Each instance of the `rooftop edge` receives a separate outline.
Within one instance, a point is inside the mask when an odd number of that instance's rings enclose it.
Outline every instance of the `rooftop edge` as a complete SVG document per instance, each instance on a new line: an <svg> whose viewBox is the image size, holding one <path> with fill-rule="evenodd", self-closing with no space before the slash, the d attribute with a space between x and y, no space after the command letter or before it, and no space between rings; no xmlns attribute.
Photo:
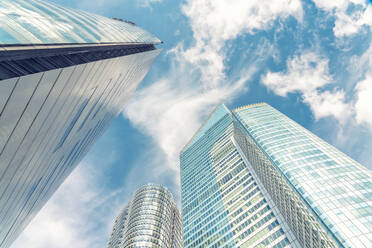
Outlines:
<svg viewBox="0 0 372 248"><path fill-rule="evenodd" d="M217 106L216 106L209 116L208 117L202 124L200 127L194 134L182 149L180 152L181 155L189 145L197 135L203 128L208 122L211 118L221 106L224 106L227 110L228 108L224 105L226 104L221 104Z"/></svg>
<svg viewBox="0 0 372 248"><path fill-rule="evenodd" d="M270 105L265 102L261 102L259 103L251 104L243 106L236 108L233 110L232 111L232 112L236 112L241 110L253 107L259 106Z"/></svg>

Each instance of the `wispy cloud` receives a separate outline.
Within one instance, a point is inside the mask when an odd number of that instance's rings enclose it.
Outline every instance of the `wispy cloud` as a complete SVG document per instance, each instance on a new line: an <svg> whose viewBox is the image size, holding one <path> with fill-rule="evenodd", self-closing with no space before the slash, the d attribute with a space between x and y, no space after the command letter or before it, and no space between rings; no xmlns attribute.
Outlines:
<svg viewBox="0 0 372 248"><path fill-rule="evenodd" d="M367 124L372 132L372 109L371 105L372 93L372 88L371 84L372 80L372 75L368 75L368 77L358 83L356 87L356 95L357 97L355 105L356 117L356 121L360 124Z"/></svg>
<svg viewBox="0 0 372 248"><path fill-rule="evenodd" d="M74 247L85 248L105 247L108 239L114 216L121 207L124 192L122 190L109 192L99 180L103 176L95 174L100 172L90 164L80 164L57 191L31 223L24 231L18 240L13 244L12 248L24 248L26 243L26 247L43 248L47 248L52 247L57 248ZM103 235L107 240L102 238Z"/></svg>
<svg viewBox="0 0 372 248"><path fill-rule="evenodd" d="M356 83L353 84L352 92L354 95L353 100L355 115L356 120L358 124L367 125L372 134L372 114L371 110L372 88L372 41L370 41L369 47L360 55L354 55L350 60L348 68L352 77L356 79Z"/></svg>
<svg viewBox="0 0 372 248"><path fill-rule="evenodd" d="M227 83L227 85L212 89L204 89L199 80L198 73L192 71L195 70L191 64L182 64L178 61L167 75L150 86L138 92L130 101L125 110L125 114L135 126L139 128L154 139L155 145L160 148L157 155L166 159L157 158L152 161L152 165L159 176L169 170L173 170L172 179L179 185L179 175L178 170L179 166L178 157L182 148L199 127L202 119L208 113L218 104L232 96L242 89L244 84L255 71L254 67L242 72L240 79L231 86Z"/></svg>
<svg viewBox="0 0 372 248"><path fill-rule="evenodd" d="M302 22L302 7L300 1L292 0L282 2L278 1L242 1L189 0L182 7L183 12L189 20L193 33L193 39L190 46L186 46L181 42L167 54L172 62L169 71L148 87L136 93L126 108L124 114L137 127L153 138L154 142L159 148L158 156L165 158L160 165L153 164L158 172L172 171L172 177L177 185L179 185L179 153L183 147L200 126L202 121L218 103L231 101L236 96L247 90L249 81L267 59L275 53L275 47L269 42L263 42L254 49L245 51L251 56L241 68L235 68L233 75L226 76L226 43L245 33L252 34L260 30L270 29L277 18L285 19L291 16Z"/></svg>

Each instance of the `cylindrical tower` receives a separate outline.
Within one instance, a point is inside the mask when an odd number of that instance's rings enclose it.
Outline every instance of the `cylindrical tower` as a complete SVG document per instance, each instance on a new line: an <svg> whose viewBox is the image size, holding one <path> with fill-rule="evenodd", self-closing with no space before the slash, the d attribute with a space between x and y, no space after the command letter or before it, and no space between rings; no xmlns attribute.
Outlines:
<svg viewBox="0 0 372 248"><path fill-rule="evenodd" d="M182 234L180 214L174 202L172 195L168 189L160 185L148 184L140 188L136 191L128 205L124 209L117 218L115 222L108 247L109 248L153 247L166 248L181 248L181 238Z"/></svg>

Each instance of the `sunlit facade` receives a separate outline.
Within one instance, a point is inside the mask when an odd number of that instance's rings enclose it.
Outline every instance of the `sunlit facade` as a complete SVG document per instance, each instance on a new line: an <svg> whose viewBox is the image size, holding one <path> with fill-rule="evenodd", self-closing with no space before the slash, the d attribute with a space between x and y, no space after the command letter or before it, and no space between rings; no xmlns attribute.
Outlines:
<svg viewBox="0 0 372 248"><path fill-rule="evenodd" d="M290 245L300 247L285 222L282 216L260 182L255 173L239 152L233 139L234 131L232 114L223 104L215 110L182 152L180 157L181 167L182 209L183 235L183 248L196 247L210 247L214 248L227 247L266 247L270 245L275 248L286 247Z"/></svg>
<svg viewBox="0 0 372 248"><path fill-rule="evenodd" d="M160 185L148 184L138 189L129 202L116 219L112 231L109 243L107 248L133 248L137 247L150 248L154 247L165 248L182 248L182 239L181 218L172 196L168 189Z"/></svg>
<svg viewBox="0 0 372 248"><path fill-rule="evenodd" d="M223 105L216 109L181 153L181 170L183 235L184 247L372 247L372 180L370 171L273 108L264 103L238 108L231 112ZM256 184L259 200L254 201L249 192L253 190L251 182ZM259 204L263 199L267 207L267 212L254 211L256 204L260 210L265 207Z"/></svg>
<svg viewBox="0 0 372 248"><path fill-rule="evenodd" d="M160 43L159 39L131 23L115 20L37 0L1 0L0 5L0 192L0 248L7 248L12 243L61 184L122 109L124 105L146 74L159 52L154 45Z"/></svg>
<svg viewBox="0 0 372 248"><path fill-rule="evenodd" d="M335 246L342 247L372 247L372 181L371 172L363 166L307 130L267 104L258 104L239 108L233 111L236 118L235 138L246 156L259 176L266 188L274 198L283 213L288 211L287 220L303 245L312 244L316 247L326 236L319 235L318 224L328 234ZM283 188L287 193L283 194Z"/></svg>

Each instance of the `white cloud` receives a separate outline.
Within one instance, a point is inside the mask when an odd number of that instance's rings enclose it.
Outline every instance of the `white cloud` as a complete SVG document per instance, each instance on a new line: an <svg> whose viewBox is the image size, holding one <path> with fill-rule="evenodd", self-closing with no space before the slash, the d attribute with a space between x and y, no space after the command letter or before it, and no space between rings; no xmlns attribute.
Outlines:
<svg viewBox="0 0 372 248"><path fill-rule="evenodd" d="M203 82L208 82L210 87L214 87L224 79L224 54L222 50L226 41L231 40L244 33L254 33L259 30L265 30L271 28L275 20L279 18L284 19L290 16L294 16L300 23L302 21L303 13L301 2L298 0L266 1L252 0L254 1L238 0L234 1L218 0L189 0L183 7L183 11L190 21L193 32L194 41L194 45L183 52L184 59L189 62L202 68L202 78Z"/></svg>
<svg viewBox="0 0 372 248"><path fill-rule="evenodd" d="M278 95L285 96L290 93L299 93L304 103L308 104L316 119L333 116L339 123L333 121L328 119L327 122L318 122L314 124L315 129L320 129L327 130L328 139L341 150L345 152L371 169L371 164L370 149L372 133L372 110L371 106L372 92L372 45L361 54L352 56L349 61L343 64L344 67L337 68L336 72L348 75L340 81L335 81L330 73L328 68L329 62L328 58L321 56L316 53L306 51L287 60L287 72L268 72L262 79L262 83Z"/></svg>
<svg viewBox="0 0 372 248"><path fill-rule="evenodd" d="M182 148L200 126L202 120L216 105L229 100L228 98L234 96L239 90L243 90L245 83L255 71L254 67L247 71L243 72L239 80L232 85L228 84L214 89L203 89L203 85L199 85L197 73L189 73L193 70L191 65L177 64L168 75L146 88L135 94L130 101L125 109L125 114L131 121L134 125L144 131L152 137L159 148L158 156L165 156L165 159L160 159L160 163L153 172L160 174L169 170L174 171L174 180L177 185L179 184L179 161L178 156ZM156 166L156 160L160 158L154 158L152 165Z"/></svg>
<svg viewBox="0 0 372 248"><path fill-rule="evenodd" d="M360 55L356 55L352 56L349 62L349 67L347 68L355 79L358 81L366 77L367 74L372 74L372 42L370 42L369 47L369 48L364 51L365 52Z"/></svg>
<svg viewBox="0 0 372 248"><path fill-rule="evenodd" d="M309 105L317 120L325 117L332 116L339 120L343 123L351 116L352 112L349 104L345 102L345 92L342 90L335 90L331 91L326 91L322 92L314 91L303 96L303 101Z"/></svg>
<svg viewBox="0 0 372 248"><path fill-rule="evenodd" d="M119 207L114 200L120 197L121 192L115 191L107 194L107 190L101 185L102 175L96 174L97 168L93 169L91 165L85 164L80 164L57 191L38 214L26 228L21 235L12 246L12 248L24 248L26 243L26 247L41 248L47 248L51 247L56 248L74 247L85 248L106 247L106 240L101 238L104 236L108 239L113 219L114 210L118 210Z"/></svg>
<svg viewBox="0 0 372 248"><path fill-rule="evenodd" d="M269 72L264 76L262 78L261 82L278 95L285 96L289 93L300 93L304 102L308 104L313 112L316 119L332 116L341 121L343 121L350 116L351 112L349 106L345 102L345 95L344 91L335 89L331 91L321 89L333 83L332 78L329 72L328 64L329 60L313 52L303 52L303 53L287 60L287 72Z"/></svg>
<svg viewBox="0 0 372 248"><path fill-rule="evenodd" d="M200 126L202 121L212 110L215 106L223 102L227 102L247 88L246 83L256 72L264 60L273 55L275 49L268 42L264 42L255 50L245 51L250 55L245 67L237 69L235 75L228 79L225 74L226 42L246 33L254 33L259 30L269 29L278 18L284 19L293 15L298 21L302 22L302 7L299 0L248 1L244 0L233 1L219 0L188 0L182 8L183 12L190 21L193 34L193 41L190 47L185 48L181 42L168 53L173 63L168 73L148 87L136 93L127 106L124 113L135 126L139 127L152 137L160 149L159 156L165 156L162 164L156 167L156 171L174 171L175 183L179 185L179 152Z"/></svg>
<svg viewBox="0 0 372 248"><path fill-rule="evenodd" d="M313 0L317 7L329 12L335 15L335 25L333 29L334 33L336 37L342 37L352 35L358 33L361 27L364 25L372 26L372 8L371 4L368 4L366 0ZM354 8L351 12L349 7L353 5L358 6L358 8Z"/></svg>
<svg viewBox="0 0 372 248"><path fill-rule="evenodd" d="M372 75L369 75L368 77L358 83L356 87L356 95L357 97L355 105L356 119L359 125L360 124L367 124L372 132Z"/></svg>
<svg viewBox="0 0 372 248"><path fill-rule="evenodd" d="M328 59L324 58L313 52L305 52L290 59L287 60L287 73L280 72L276 73L268 72L262 80L263 83L277 94L281 96L285 96L289 93L292 93L297 91L309 94L319 88L331 83L332 78L329 74L328 63Z"/></svg>
<svg viewBox="0 0 372 248"><path fill-rule="evenodd" d="M355 115L355 119L358 124L363 124L369 127L372 132L372 67L372 42L371 42L368 49L360 55L354 55L350 60L350 64L348 69L355 80L353 87L354 100L353 100Z"/></svg>

